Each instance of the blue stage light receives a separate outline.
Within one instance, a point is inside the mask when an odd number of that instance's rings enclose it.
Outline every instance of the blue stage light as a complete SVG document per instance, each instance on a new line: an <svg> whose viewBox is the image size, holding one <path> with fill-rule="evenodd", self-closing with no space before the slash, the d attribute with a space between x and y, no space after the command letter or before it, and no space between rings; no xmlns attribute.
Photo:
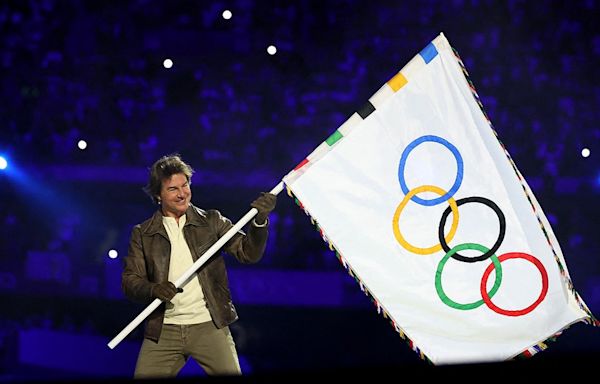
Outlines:
<svg viewBox="0 0 600 384"><path fill-rule="evenodd" d="M8 167L8 163L6 159L2 156L0 156L0 170L4 170Z"/></svg>

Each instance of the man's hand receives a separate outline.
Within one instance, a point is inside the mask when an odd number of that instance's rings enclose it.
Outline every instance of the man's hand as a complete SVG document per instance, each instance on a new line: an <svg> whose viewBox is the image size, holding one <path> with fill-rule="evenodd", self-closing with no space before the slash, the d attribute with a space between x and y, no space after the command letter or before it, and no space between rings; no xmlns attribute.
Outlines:
<svg viewBox="0 0 600 384"><path fill-rule="evenodd" d="M251 203L251 207L255 208L259 211L255 217L256 224L263 225L266 221L267 217L271 211L275 208L276 204L276 195L269 193L261 192L260 196Z"/></svg>
<svg viewBox="0 0 600 384"><path fill-rule="evenodd" d="M178 292L183 292L183 288L176 288L174 284L170 281L166 281L155 285L152 289L152 296L159 299L163 301L169 302Z"/></svg>

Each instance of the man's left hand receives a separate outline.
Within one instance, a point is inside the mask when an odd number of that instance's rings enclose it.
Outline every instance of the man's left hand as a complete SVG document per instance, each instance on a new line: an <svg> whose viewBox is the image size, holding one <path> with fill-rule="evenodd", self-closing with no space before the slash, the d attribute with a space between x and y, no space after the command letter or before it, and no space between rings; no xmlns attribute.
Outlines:
<svg viewBox="0 0 600 384"><path fill-rule="evenodd" d="M276 204L276 195L269 193L261 192L260 196L251 203L251 207L255 208L259 211L255 217L255 222L260 225L264 224L270 212L275 208Z"/></svg>

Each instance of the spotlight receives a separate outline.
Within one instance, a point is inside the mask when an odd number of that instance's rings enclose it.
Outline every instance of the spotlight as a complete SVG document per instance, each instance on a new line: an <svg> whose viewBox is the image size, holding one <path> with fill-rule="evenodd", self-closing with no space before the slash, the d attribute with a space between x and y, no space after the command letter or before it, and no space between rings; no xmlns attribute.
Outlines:
<svg viewBox="0 0 600 384"><path fill-rule="evenodd" d="M87 142L84 140L79 140L78 144L78 148L82 150L86 149L87 147Z"/></svg>
<svg viewBox="0 0 600 384"><path fill-rule="evenodd" d="M108 254L109 258L114 259L116 259L118 256L118 252L114 249L110 249L112 250L109 250Z"/></svg>
<svg viewBox="0 0 600 384"><path fill-rule="evenodd" d="M7 160L2 156L0 156L0 170L3 170L7 168L8 164Z"/></svg>
<svg viewBox="0 0 600 384"><path fill-rule="evenodd" d="M163 62L163 66L168 69L172 67L173 65L173 61L170 59L165 59Z"/></svg>
<svg viewBox="0 0 600 384"><path fill-rule="evenodd" d="M267 49L268 54L273 55L277 52L277 48L274 45L270 45Z"/></svg>
<svg viewBox="0 0 600 384"><path fill-rule="evenodd" d="M223 11L222 16L225 20L227 20L231 19L232 15L232 12L228 10L224 10L226 11Z"/></svg>
<svg viewBox="0 0 600 384"><path fill-rule="evenodd" d="M581 151L581 155L585 158L589 157L591 153L591 151L587 148L583 148Z"/></svg>

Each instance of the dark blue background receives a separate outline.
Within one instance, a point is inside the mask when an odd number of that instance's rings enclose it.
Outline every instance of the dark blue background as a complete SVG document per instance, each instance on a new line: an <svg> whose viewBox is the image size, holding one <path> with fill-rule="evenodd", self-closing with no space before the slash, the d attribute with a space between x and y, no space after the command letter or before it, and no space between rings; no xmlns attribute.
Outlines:
<svg viewBox="0 0 600 384"><path fill-rule="evenodd" d="M600 240L598 233L600 185L600 78L600 1L250 1L32 1L0 2L0 154L9 160L9 167L0 174L0 298L0 378L6 380L29 379L130 378L142 335L139 328L112 352L105 345L143 309L126 301L119 290L120 269L131 227L149 216L155 208L142 191L148 167L160 156L178 151L197 171L193 179L194 203L203 207L216 207L236 222L259 192L269 190L441 31L461 56L501 141L533 189L560 242L573 283L594 314L600 313ZM232 326L245 371L256 374L354 368L403 370L424 365L361 291L292 200L280 194L266 256L259 265L243 266L230 262L232 289L242 321ZM577 323L532 360L588 356L600 352L598 328ZM194 365L187 365L182 375L202 374ZM161 66L166 57L175 61L171 70ZM110 260L106 253L114 247L120 258ZM79 138L89 142L86 150L76 148ZM279 51L272 57L265 50L272 43ZM226 8L234 13L229 21L220 16ZM592 151L587 159L580 155L584 146Z"/></svg>

